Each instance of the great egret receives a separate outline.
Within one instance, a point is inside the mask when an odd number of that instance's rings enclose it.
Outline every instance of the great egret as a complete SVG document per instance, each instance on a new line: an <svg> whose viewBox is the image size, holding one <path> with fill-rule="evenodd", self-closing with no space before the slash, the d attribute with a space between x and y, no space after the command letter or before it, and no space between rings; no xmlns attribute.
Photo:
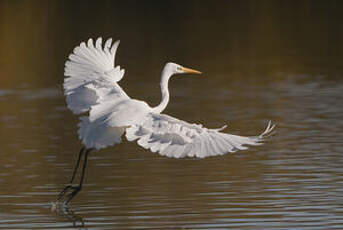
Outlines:
<svg viewBox="0 0 343 230"><path fill-rule="evenodd" d="M87 43L83 42L76 47L65 64L65 73L64 88L68 107L76 114L89 113L85 116L80 117L78 134L84 146L81 150L69 184L61 192L58 197L58 201L68 204L75 195L81 190L84 178L87 159L89 152L94 149L98 150L121 142L121 136L125 133L127 140L132 141L136 140L139 145L154 152L158 152L164 156L178 158L187 157L198 157L203 158L209 156L221 155L239 150L247 149L246 145L260 145L265 136L271 132L275 126L270 121L264 132L258 136L252 137L244 137L220 132L227 126L217 129L208 129L200 125L186 122L161 113L166 107L169 101L168 81L172 75L186 73L200 74L201 72L170 62L166 64L162 71L161 80L162 101L157 107L150 107L146 102L130 98L117 83L121 80L125 71L114 63L119 41L112 44L111 37L102 46L102 38L98 38L94 44L91 38ZM83 154L84 160L80 181L77 186L72 185Z"/></svg>

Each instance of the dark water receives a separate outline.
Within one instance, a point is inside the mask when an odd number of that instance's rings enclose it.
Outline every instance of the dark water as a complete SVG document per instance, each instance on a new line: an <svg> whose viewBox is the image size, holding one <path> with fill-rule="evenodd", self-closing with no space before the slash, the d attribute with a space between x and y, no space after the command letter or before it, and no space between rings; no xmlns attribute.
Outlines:
<svg viewBox="0 0 343 230"><path fill-rule="evenodd" d="M343 103L342 53L341 1L216 1L212 3L197 1L175 1L160 3L152 1L122 1L101 3L50 1L1 1L1 26L0 129L0 229L302 229L343 229ZM159 73L164 63L170 60L204 71L202 77L178 77L172 80L170 86L172 97L166 113L188 121L202 123L208 127L218 127L228 122L228 132L243 135L255 135L263 129L269 119L277 123L277 133L264 145L230 155L201 159L169 159L147 151L129 142L91 154L84 189L72 203L69 210L52 210L52 202L68 180L81 145L77 137L77 118L66 107L61 86L63 79L63 64L71 49L80 41L100 34L104 36L121 37L122 43L119 49L118 63L128 69L121 85L131 96L148 101L152 105L159 102Z"/></svg>

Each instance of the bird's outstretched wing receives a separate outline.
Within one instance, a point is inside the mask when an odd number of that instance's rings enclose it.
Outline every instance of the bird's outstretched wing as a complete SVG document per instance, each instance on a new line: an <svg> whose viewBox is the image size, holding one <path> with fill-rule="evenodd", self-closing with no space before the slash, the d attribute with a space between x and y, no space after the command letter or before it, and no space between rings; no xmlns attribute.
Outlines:
<svg viewBox="0 0 343 230"><path fill-rule="evenodd" d="M92 106L100 103L103 101L110 100L113 102L129 98L128 96L116 82L120 81L124 74L124 69L120 69L120 66L115 67L115 55L120 41L116 41L112 46L112 38L108 39L103 46L102 42L102 38L98 38L94 44L92 39L89 39L87 43L83 42L73 50L65 64L65 73L64 88L68 106L76 115L90 110Z"/></svg>
<svg viewBox="0 0 343 230"><path fill-rule="evenodd" d="M263 138L271 132L275 126L270 121L264 132L258 136L250 137L238 136L220 132L224 127L220 129L208 129L200 125L187 123L167 115L161 114L150 113L142 124L132 126L126 129L126 137L130 142L138 139L137 143L141 146L154 152L158 152L162 155L170 157L181 158L186 156L203 158L209 156L222 155L229 152L235 152L239 150L248 149L247 145L261 145Z"/></svg>

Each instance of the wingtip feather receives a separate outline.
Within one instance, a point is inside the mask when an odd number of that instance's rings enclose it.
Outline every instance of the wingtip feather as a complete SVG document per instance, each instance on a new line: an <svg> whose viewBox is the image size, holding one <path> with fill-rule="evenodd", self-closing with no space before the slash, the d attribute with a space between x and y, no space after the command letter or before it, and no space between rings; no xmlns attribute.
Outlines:
<svg viewBox="0 0 343 230"><path fill-rule="evenodd" d="M259 135L259 138L264 138L269 136L272 135L272 132L276 126L276 124L272 124L274 123L270 120L269 120L268 124L264 132Z"/></svg>
<svg viewBox="0 0 343 230"><path fill-rule="evenodd" d="M88 47L92 47L93 45L93 39L91 38L89 38L87 42Z"/></svg>
<svg viewBox="0 0 343 230"><path fill-rule="evenodd" d="M102 37L98 37L96 41L96 48L100 50L102 50Z"/></svg>
<svg viewBox="0 0 343 230"><path fill-rule="evenodd" d="M112 38L108 38L105 43L104 48L105 48L109 49L107 48L111 47L112 42Z"/></svg>

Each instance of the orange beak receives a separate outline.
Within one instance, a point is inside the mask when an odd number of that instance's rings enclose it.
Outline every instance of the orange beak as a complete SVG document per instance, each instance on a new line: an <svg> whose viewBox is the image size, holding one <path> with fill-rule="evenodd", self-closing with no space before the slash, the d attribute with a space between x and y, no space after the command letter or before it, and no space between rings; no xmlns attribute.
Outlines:
<svg viewBox="0 0 343 230"><path fill-rule="evenodd" d="M196 70L184 67L182 67L182 70L186 73L201 74L201 72Z"/></svg>

